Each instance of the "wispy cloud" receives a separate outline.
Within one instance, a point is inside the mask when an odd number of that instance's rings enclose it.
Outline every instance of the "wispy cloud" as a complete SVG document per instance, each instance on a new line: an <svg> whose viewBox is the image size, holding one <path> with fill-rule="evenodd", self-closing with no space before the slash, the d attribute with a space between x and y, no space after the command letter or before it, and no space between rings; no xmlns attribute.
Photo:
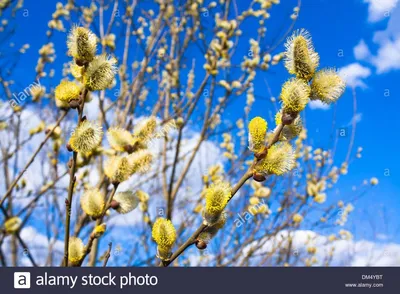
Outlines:
<svg viewBox="0 0 400 294"><path fill-rule="evenodd" d="M381 19L377 17L383 15L389 19L387 27L385 30L378 31L374 33L373 42L379 46L375 54L371 53L366 41L362 40L354 47L354 55L357 60L362 60L368 62L376 68L377 75L388 72L392 70L400 70L400 32L398 29L400 25L400 5L398 5L398 0L369 0L369 19Z"/></svg>
<svg viewBox="0 0 400 294"><path fill-rule="evenodd" d="M358 45L354 47L353 52L354 50L354 55L357 60L364 60L368 59L371 55L371 54L367 45L364 40L361 40L358 44Z"/></svg>
<svg viewBox="0 0 400 294"><path fill-rule="evenodd" d="M312 231L300 230L290 232L283 230L273 237L266 238L260 247L258 240L251 243L244 248L242 256L239 257L239 264L250 250L255 250L254 258L249 260L250 263L255 262L259 262L263 255L273 252L276 252L278 247L285 248L288 246L288 241L290 238L292 248L295 248L297 255L307 256L307 246L314 246L318 249L316 253L317 261L316 266L324 266L324 261L332 248L335 248L335 254L332 256L331 265L336 266L400 266L400 244L394 243L378 243L365 240L340 239L333 241L329 241L329 237ZM301 262L295 262L293 266L304 266Z"/></svg>
<svg viewBox="0 0 400 294"><path fill-rule="evenodd" d="M327 104L323 103L319 100L313 100L308 103L308 105L312 110L316 110L318 109L323 110L327 110L331 107Z"/></svg>
<svg viewBox="0 0 400 294"><path fill-rule="evenodd" d="M390 15L391 10L393 10L396 6L398 2L398 0L364 0L364 2L369 4L368 10L369 14L368 19L369 22L377 22L382 20Z"/></svg>
<svg viewBox="0 0 400 294"><path fill-rule="evenodd" d="M369 68L365 67L358 63L353 63L344 67L339 70L339 74L346 82L348 86L353 87L366 87L364 80L365 79L371 75L371 71Z"/></svg>

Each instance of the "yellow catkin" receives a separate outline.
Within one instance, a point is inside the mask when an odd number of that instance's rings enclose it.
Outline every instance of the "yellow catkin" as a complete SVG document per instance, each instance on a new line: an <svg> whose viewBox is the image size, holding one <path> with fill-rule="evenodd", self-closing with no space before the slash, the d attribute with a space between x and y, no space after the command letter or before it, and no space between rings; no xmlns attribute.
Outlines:
<svg viewBox="0 0 400 294"><path fill-rule="evenodd" d="M146 142L151 139L154 135L156 128L157 125L156 118L153 116L146 118L139 123L134 129L133 136L137 139L141 141Z"/></svg>
<svg viewBox="0 0 400 294"><path fill-rule="evenodd" d="M102 194L98 189L94 188L85 191L82 196L80 200L81 206L83 211L88 215L94 218L96 218L100 217L102 213L105 206L105 202L104 198Z"/></svg>
<svg viewBox="0 0 400 294"><path fill-rule="evenodd" d="M107 177L114 183L120 183L126 181L132 174L132 170L127 157L115 156L108 159L108 160L105 164L104 171Z"/></svg>
<svg viewBox="0 0 400 294"><path fill-rule="evenodd" d="M82 65L92 61L96 53L97 39L96 35L92 33L88 28L82 27L74 26L70 33L69 32L67 44L69 50L68 51L69 55L72 56L76 60L77 64Z"/></svg>
<svg viewBox="0 0 400 294"><path fill-rule="evenodd" d="M229 183L224 182L212 183L209 188L207 188L205 193L206 203L204 213L204 219L207 223L211 225L217 222L220 216L228 202L231 196L231 188Z"/></svg>
<svg viewBox="0 0 400 294"><path fill-rule="evenodd" d="M296 75L297 77L308 81L312 78L319 63L319 55L315 52L310 35L306 30L302 29L293 33L291 37L290 36L285 44L286 49L285 56L285 66L290 73Z"/></svg>
<svg viewBox="0 0 400 294"><path fill-rule="evenodd" d="M69 261L73 264L78 264L82 259L84 255L84 246L83 241L79 238L75 237L71 237L69 240L69 246L68 250L69 254L68 257Z"/></svg>
<svg viewBox="0 0 400 294"><path fill-rule="evenodd" d="M249 146L250 150L256 153L261 151L263 148L265 144L265 138L267 131L267 123L263 118L259 117L254 117L250 122L248 127L249 129Z"/></svg>
<svg viewBox="0 0 400 294"><path fill-rule="evenodd" d="M102 140L103 132L101 126L96 123L85 120L81 123L78 126L72 134L70 138L69 143L72 149L76 152L82 153L86 155L90 154L93 150L99 146Z"/></svg>
<svg viewBox="0 0 400 294"><path fill-rule="evenodd" d="M152 153L148 150L140 150L138 151L133 153L128 156L130 167L131 165L131 170L132 174L137 172L144 173L148 171L151 167L151 165L153 161L153 157Z"/></svg>
<svg viewBox="0 0 400 294"><path fill-rule="evenodd" d="M258 163L255 167L255 171L259 173L267 175L270 174L281 175L289 171L294 168L295 164L295 154L292 147L289 143L285 142L281 142L273 145L268 151L267 156Z"/></svg>
<svg viewBox="0 0 400 294"><path fill-rule="evenodd" d="M299 223L303 221L303 216L299 214L295 214L292 219L294 223Z"/></svg>
<svg viewBox="0 0 400 294"><path fill-rule="evenodd" d="M303 110L306 106L309 100L310 94L310 88L307 83L302 80L298 79L291 79L283 85L280 98L281 98L283 105L285 111L297 113Z"/></svg>
<svg viewBox="0 0 400 294"><path fill-rule="evenodd" d="M80 95L81 90L79 86L75 83L70 81L66 81L64 80L56 87L55 92L55 98L61 102L65 103L69 103L72 100L78 99Z"/></svg>
<svg viewBox="0 0 400 294"><path fill-rule="evenodd" d="M18 217L15 216L10 218L5 221L4 226L5 232L8 234L12 234L17 232L20 228L22 224L22 220Z"/></svg>
<svg viewBox="0 0 400 294"><path fill-rule="evenodd" d="M169 258L171 249L176 240L176 231L171 221L164 218L158 218L155 222L152 229L152 236L158 246L157 248L159 258L163 260L168 260Z"/></svg>
<svg viewBox="0 0 400 294"><path fill-rule="evenodd" d="M137 195L135 193L128 191L124 191L126 192L120 192L115 195L113 199L114 200L118 203L116 210L119 213L124 214L128 213L133 210L137 207L139 203L139 199Z"/></svg>
<svg viewBox="0 0 400 294"><path fill-rule="evenodd" d="M337 74L336 70L332 69L324 69L317 72L314 77L311 84L311 99L315 100L317 99L327 104L330 104L335 102L341 97L345 90L346 85L343 79Z"/></svg>
<svg viewBox="0 0 400 294"><path fill-rule="evenodd" d="M94 228L93 233L93 237L96 238L100 238L105 232L107 227L105 223L98 225Z"/></svg>
<svg viewBox="0 0 400 294"><path fill-rule="evenodd" d="M83 76L83 82L87 89L91 91L104 90L112 85L117 69L116 66L117 60L113 57L109 57L104 54L102 55L96 56L86 69Z"/></svg>
<svg viewBox="0 0 400 294"><path fill-rule="evenodd" d="M107 132L107 138L109 143L112 148L118 151L126 151L126 147L134 144L135 141L131 133L128 131L119 127L111 127Z"/></svg>

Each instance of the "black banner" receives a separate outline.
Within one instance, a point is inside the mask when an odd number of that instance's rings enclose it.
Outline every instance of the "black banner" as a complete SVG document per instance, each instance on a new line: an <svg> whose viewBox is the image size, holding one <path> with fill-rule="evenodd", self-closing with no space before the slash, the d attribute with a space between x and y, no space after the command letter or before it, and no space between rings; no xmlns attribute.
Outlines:
<svg viewBox="0 0 400 294"><path fill-rule="evenodd" d="M400 293L400 268L342 268L336 267L326 268L187 268L54 268L0 268L1 293L7 294L12 293L43 293L59 294L75 292L88 294L93 293L99 294L104 293L188 293L194 294L199 293L256 293L252 291L267 293L336 293Z"/></svg>

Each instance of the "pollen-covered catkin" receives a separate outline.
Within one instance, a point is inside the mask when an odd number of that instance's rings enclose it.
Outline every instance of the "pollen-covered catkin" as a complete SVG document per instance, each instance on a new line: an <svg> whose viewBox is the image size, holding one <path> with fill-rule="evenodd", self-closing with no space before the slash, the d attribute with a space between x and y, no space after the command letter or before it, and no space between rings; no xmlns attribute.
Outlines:
<svg viewBox="0 0 400 294"><path fill-rule="evenodd" d="M260 152L263 148L265 144L265 138L267 131L267 123L263 118L259 117L254 117L250 122L248 127L249 129L249 149L255 153Z"/></svg>
<svg viewBox="0 0 400 294"><path fill-rule="evenodd" d="M92 188L87 190L83 193L83 194L80 200L81 205L82 209L85 213L93 218L97 218L101 216L102 213L105 206L105 202L104 197L101 192L97 189L96 188Z"/></svg>
<svg viewBox="0 0 400 294"><path fill-rule="evenodd" d="M343 79L337 74L336 70L332 69L324 69L317 72L314 77L311 84L311 99L315 100L317 99L327 104L330 104L335 102L341 97L345 90L346 85Z"/></svg>
<svg viewBox="0 0 400 294"><path fill-rule="evenodd" d="M229 183L223 182L217 182L219 183L214 183L208 188L207 188L205 193L206 203L205 208L203 213L204 221L209 225L213 225L218 222L220 217L228 202L231 196L231 188Z"/></svg>
<svg viewBox="0 0 400 294"><path fill-rule="evenodd" d="M67 81L64 80L56 87L55 92L55 99L67 104L68 103L72 100L76 100L79 99L81 88L75 82Z"/></svg>
<svg viewBox="0 0 400 294"><path fill-rule="evenodd" d="M112 83L117 70L116 66L117 60L113 57L109 57L104 54L97 56L90 62L83 75L83 82L86 88L91 91L104 90L109 87Z"/></svg>
<svg viewBox="0 0 400 294"><path fill-rule="evenodd" d="M128 156L129 163L131 168L131 173L133 174L138 172L143 173L147 172L150 168L153 161L153 154L148 150L140 150L138 151L133 153Z"/></svg>
<svg viewBox="0 0 400 294"><path fill-rule="evenodd" d="M93 150L99 146L102 140L103 134L102 127L96 123L86 120L81 122L72 134L70 138L69 143L72 149L76 152L81 153L85 155L89 155Z"/></svg>
<svg viewBox="0 0 400 294"><path fill-rule="evenodd" d="M131 176L132 172L131 166L127 157L115 156L113 157L112 157L106 161L104 169L105 175L109 178L112 183L121 183L127 180Z"/></svg>
<svg viewBox="0 0 400 294"><path fill-rule="evenodd" d="M169 260L171 253L172 247L176 240L176 231L171 221L164 218L158 218L155 222L152 229L152 236L157 244L157 253L159 258L163 260Z"/></svg>
<svg viewBox="0 0 400 294"><path fill-rule="evenodd" d="M313 76L319 63L319 55L315 52L310 35L306 30L302 29L293 33L291 37L290 36L285 44L286 49L285 56L285 66L290 74L294 74L297 78L302 79L308 82Z"/></svg>
<svg viewBox="0 0 400 294"><path fill-rule="evenodd" d="M152 116L145 119L138 124L135 128L133 134L134 138L145 143L150 139L152 138L156 129L157 124L156 119L154 116Z"/></svg>
<svg viewBox="0 0 400 294"><path fill-rule="evenodd" d="M88 63L92 61L96 53L97 39L96 35L86 28L82 27L75 26L71 31L68 37L67 45L69 50L69 55L73 57L76 63L81 66Z"/></svg>
<svg viewBox="0 0 400 294"><path fill-rule="evenodd" d="M128 147L132 145L136 142L135 141L131 133L128 131L119 127L111 127L107 132L107 138L109 143L111 147L117 151L126 151Z"/></svg>
<svg viewBox="0 0 400 294"><path fill-rule="evenodd" d="M79 263L82 259L84 255L84 247L85 247L82 240L79 238L75 237L71 237L69 240L69 244L68 253L69 251L68 257L69 261L74 265L79 264Z"/></svg>
<svg viewBox="0 0 400 294"><path fill-rule="evenodd" d="M8 234L12 234L17 232L20 228L22 224L22 220L19 217L15 216L6 220L4 224L4 228L6 233Z"/></svg>
<svg viewBox="0 0 400 294"><path fill-rule="evenodd" d="M295 164L295 154L292 146L287 142L280 142L273 145L268 151L267 156L258 163L255 167L255 171L262 174L266 175L270 174L281 175L289 171L294 168Z"/></svg>
<svg viewBox="0 0 400 294"><path fill-rule="evenodd" d="M129 213L129 212L133 210L137 207L139 203L139 199L135 193L128 191L124 191L126 192L120 192L115 195L113 199L113 201L115 204L115 209L118 213L123 214Z"/></svg>
<svg viewBox="0 0 400 294"><path fill-rule="evenodd" d="M293 78L288 81L283 85L280 97L282 101L284 110L290 112L297 113L303 110L306 106L309 100L310 94L310 88L308 84L302 80Z"/></svg>
<svg viewBox="0 0 400 294"><path fill-rule="evenodd" d="M98 225L94 228L94 229L92 233L93 234L92 237L95 238L100 238L105 232L107 227L105 223L102 224Z"/></svg>

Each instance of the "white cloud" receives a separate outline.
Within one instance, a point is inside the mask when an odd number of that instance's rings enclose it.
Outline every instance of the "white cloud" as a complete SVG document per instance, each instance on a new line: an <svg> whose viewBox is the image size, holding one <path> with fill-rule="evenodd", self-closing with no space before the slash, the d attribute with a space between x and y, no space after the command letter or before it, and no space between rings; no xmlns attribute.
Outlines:
<svg viewBox="0 0 400 294"><path fill-rule="evenodd" d="M369 68L365 67L358 63L353 63L344 67L339 70L339 74L346 82L348 86L353 87L366 87L366 86L363 80L370 76L371 75L371 71Z"/></svg>
<svg viewBox="0 0 400 294"><path fill-rule="evenodd" d="M388 21L386 29L374 32L373 41L376 43L382 43L390 39L395 39L400 36L400 30L398 29L400 25L400 5L398 5L391 13L391 15L389 21Z"/></svg>
<svg viewBox="0 0 400 294"><path fill-rule="evenodd" d="M369 49L365 41L361 40L354 48L354 54L356 59L366 61L373 65L376 69L377 74L380 74L388 72L392 70L396 70L400 69L400 32L398 28L400 27L400 5L396 5L397 1L390 0L379 1L370 1L370 9L374 9L374 14L370 14L370 17L377 14L379 9L375 9L377 7L391 7L390 12L387 16L390 17L386 29L374 33L373 42L375 42L378 46L376 53L372 54Z"/></svg>
<svg viewBox="0 0 400 294"><path fill-rule="evenodd" d="M379 48L376 56L372 58L372 62L376 67L378 74L387 72L391 70L396 70L400 69L400 37L393 41L389 40L382 43L380 48Z"/></svg>
<svg viewBox="0 0 400 294"><path fill-rule="evenodd" d="M390 243L381 244L365 240L356 241L352 240L346 240L342 239L330 242L327 236L321 235L315 232L307 230L299 230L292 232L284 230L279 233L274 237L266 237L261 240L261 244L255 241L244 248L242 256L246 256L249 250L255 249L253 256L256 256L251 260L253 264L257 264L257 256L264 256L268 253L273 252L277 252L277 248L286 248L290 234L292 241L292 248L297 252L299 256L305 256L307 247L312 246L317 248L316 256L318 261L316 266L324 266L324 260L328 257L331 250L334 246L334 253L332 258L331 265L336 266L400 266L400 244ZM293 265L302 266L305 264L301 262ZM240 257L238 262L240 264Z"/></svg>
<svg viewBox="0 0 400 294"><path fill-rule="evenodd" d="M319 100L313 100L308 103L308 105L309 107L314 110L318 109L323 110L328 110L330 107L331 106L327 104L322 102Z"/></svg>
<svg viewBox="0 0 400 294"><path fill-rule="evenodd" d="M40 266L46 265L47 259L49 254L53 254L53 265L58 264L61 260L63 253L64 242L53 238L49 238L38 231L33 227L29 226L22 229L20 234L21 238L25 241L32 256L36 263ZM9 254L11 250L11 237L7 236L4 241L2 249L5 251L6 261L9 265L11 261L10 258L11 254ZM20 247L18 254L19 266L30 266L32 265L26 253ZM48 250L51 248L51 251Z"/></svg>
<svg viewBox="0 0 400 294"><path fill-rule="evenodd" d="M389 16L391 12L396 6L398 2L398 0L364 0L364 2L369 4L368 11L369 12L368 19L369 22L376 22L380 21Z"/></svg>
<svg viewBox="0 0 400 294"><path fill-rule="evenodd" d="M367 45L364 40L361 40L358 45L354 47L354 55L357 60L365 60L369 58L370 54L371 54Z"/></svg>

